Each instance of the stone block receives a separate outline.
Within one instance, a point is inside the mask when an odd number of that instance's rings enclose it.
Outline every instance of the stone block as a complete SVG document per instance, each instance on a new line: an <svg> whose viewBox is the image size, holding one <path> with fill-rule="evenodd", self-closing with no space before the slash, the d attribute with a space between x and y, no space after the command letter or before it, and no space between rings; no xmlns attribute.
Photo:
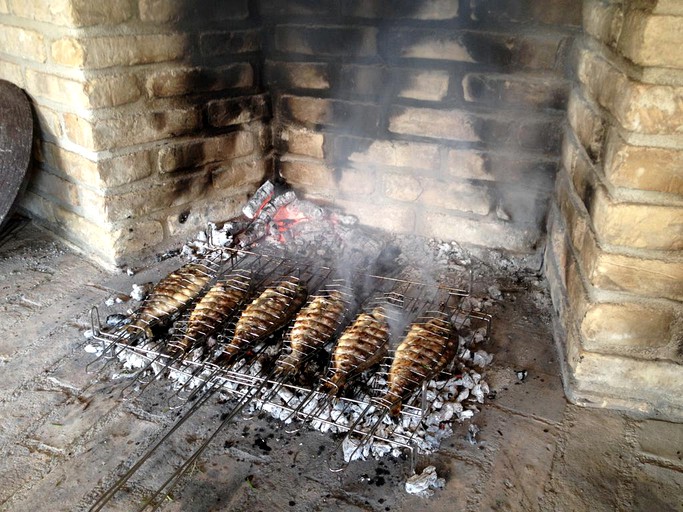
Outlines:
<svg viewBox="0 0 683 512"><path fill-rule="evenodd" d="M251 63L236 63L226 66L213 69L194 67L171 67L151 73L146 80L146 86L147 94L151 97L162 97L183 96L200 92L210 92L234 89L251 88L254 84L254 73Z"/></svg>
<svg viewBox="0 0 683 512"><path fill-rule="evenodd" d="M338 185L341 192L355 198L359 196L367 197L375 192L375 180L374 172L366 168L361 170L352 168L343 168L339 174L339 178Z"/></svg>
<svg viewBox="0 0 683 512"><path fill-rule="evenodd" d="M683 69L683 60L680 55L680 49L683 44L683 23L680 16L653 15L645 11L630 9L625 14L621 35L618 41L618 48L622 54L638 65L667 67L679 69Z"/></svg>
<svg viewBox="0 0 683 512"><path fill-rule="evenodd" d="M351 197L347 199L335 198L334 205L341 208L345 213L357 216L361 224L367 226L385 230L394 233L413 233L415 228L415 222L416 218L413 210L402 205L395 205L376 202L372 204L368 204L367 200L358 201Z"/></svg>
<svg viewBox="0 0 683 512"><path fill-rule="evenodd" d="M286 151L290 153L322 159L326 156L324 148L325 137L324 133L307 130L292 128L286 128L280 133L279 140L283 141Z"/></svg>
<svg viewBox="0 0 683 512"><path fill-rule="evenodd" d="M236 30L221 32L207 32L200 34L199 38L201 54L206 57L220 59L236 54L244 54L256 52L261 48L261 39L259 30L250 29L248 30Z"/></svg>
<svg viewBox="0 0 683 512"><path fill-rule="evenodd" d="M623 25L624 9L622 3L610 2L606 2L603 0L585 0L583 3L583 26L586 33L611 47L615 47L621 33Z"/></svg>
<svg viewBox="0 0 683 512"><path fill-rule="evenodd" d="M487 0L470 0L470 19L474 22L479 22L484 24L537 23L566 26L581 26L581 5L571 0L550 0L542 3L528 2L520 2L516 0L499 0L492 4Z"/></svg>
<svg viewBox="0 0 683 512"><path fill-rule="evenodd" d="M352 130L356 132L371 132L376 129L379 119L379 108L373 104L318 98L295 96L285 96L280 99L283 116L297 123L316 126L320 125Z"/></svg>
<svg viewBox="0 0 683 512"><path fill-rule="evenodd" d="M56 171L66 176L73 181L97 188L103 188L98 169L98 163L82 155L67 150L53 143L42 141L35 152L36 160L53 171Z"/></svg>
<svg viewBox="0 0 683 512"><path fill-rule="evenodd" d="M389 80L389 73L385 67L376 65L342 65L339 74L339 90L345 96L361 95L366 96L371 96L378 99L385 95L387 91L386 85Z"/></svg>
<svg viewBox="0 0 683 512"><path fill-rule="evenodd" d="M555 175L558 167L556 162L542 157L520 154L516 152L480 151L460 149L450 149L446 158L447 172L451 177L501 182L523 183L533 180L536 187L545 190L552 190Z"/></svg>
<svg viewBox="0 0 683 512"><path fill-rule="evenodd" d="M25 83L24 78L22 72L21 66L7 61L0 61L0 79L8 81L16 85L21 88L25 88Z"/></svg>
<svg viewBox="0 0 683 512"><path fill-rule="evenodd" d="M292 88L299 89L308 89L325 90L330 88L329 65L326 63L302 62L283 62L267 61L265 68L268 83L277 89L282 88L288 90Z"/></svg>
<svg viewBox="0 0 683 512"><path fill-rule="evenodd" d="M523 69L534 70L554 70L558 60L563 58L564 48L568 45L569 37L559 33L543 35L501 34L490 32L467 31L459 32L443 29L400 28L392 31L388 36L385 48L387 53L393 57L476 63L498 66L502 71Z"/></svg>
<svg viewBox="0 0 683 512"><path fill-rule="evenodd" d="M613 129L608 138L605 154L604 171L607 178L614 186L683 195L683 150L670 148L639 146L628 144Z"/></svg>
<svg viewBox="0 0 683 512"><path fill-rule="evenodd" d="M0 25L0 46L3 52L18 58L31 60L42 63L46 62L47 58L46 42L44 36L40 33L36 31L12 26Z"/></svg>
<svg viewBox="0 0 683 512"><path fill-rule="evenodd" d="M604 187L598 187L588 208L597 234L600 240L605 243L636 248L670 251L677 251L683 249L683 207L619 202L613 200Z"/></svg>
<svg viewBox="0 0 683 512"><path fill-rule="evenodd" d="M67 113L63 115L67 135L71 141L85 148L98 151L106 149L121 148L185 134L198 128L201 123L201 114L197 108L179 109L145 112L140 114L92 121L86 120L74 114Z"/></svg>
<svg viewBox="0 0 683 512"><path fill-rule="evenodd" d="M448 210L475 214L485 216L490 212L492 205L492 199L487 187L476 185L467 182L445 181L422 178L421 182L419 202L429 208Z"/></svg>
<svg viewBox="0 0 683 512"><path fill-rule="evenodd" d="M8 9L3 12L10 12L16 16L23 18L39 21L62 26L69 26L73 25L74 19L74 14L71 0L7 0Z"/></svg>
<svg viewBox="0 0 683 512"><path fill-rule="evenodd" d="M458 17L459 8L458 3L450 0L423 0L416 2L409 0L402 0L388 4L380 0L351 0L342 3L342 15L362 18L434 20L451 20Z"/></svg>
<svg viewBox="0 0 683 512"><path fill-rule="evenodd" d="M49 224L56 224L56 217L54 211L54 206L52 202L46 199L36 192L27 189L23 194L19 201L21 208L30 213L32 217L40 219Z"/></svg>
<svg viewBox="0 0 683 512"><path fill-rule="evenodd" d="M56 63L72 67L91 69L98 69L119 66L128 66L175 60L181 58L186 52L187 43L186 36L179 34L150 34L148 35L132 35L89 37L81 37L65 36L53 42L51 46L51 52L52 58Z"/></svg>
<svg viewBox="0 0 683 512"><path fill-rule="evenodd" d="M320 56L340 56L371 57L377 54L377 28L371 27L341 27L337 26L323 27L311 27L307 25L280 25L275 28L274 39L275 49L280 52Z"/></svg>
<svg viewBox="0 0 683 512"><path fill-rule="evenodd" d="M641 296L657 298L666 298L679 301L683 300L683 262L676 260L658 259L654 257L639 257L605 251L597 243L590 230L587 230L583 245L579 253L582 265L588 279L592 285L600 289L627 292Z"/></svg>
<svg viewBox="0 0 683 512"><path fill-rule="evenodd" d="M142 255L151 253L155 246L161 243L164 239L164 232L162 223L158 221L149 219L142 219L127 222L125 226L116 230L110 235L113 239L113 253L116 264L122 264L128 255Z"/></svg>
<svg viewBox="0 0 683 512"><path fill-rule="evenodd" d="M101 180L106 187L116 187L136 182L149 176L152 174L152 168L150 154L149 150L142 149L134 151L130 153L118 155L111 158L99 160L98 165Z"/></svg>
<svg viewBox="0 0 683 512"><path fill-rule="evenodd" d="M571 127L586 151L592 162L597 162L601 161L604 141L606 135L607 123L597 109L582 97L576 89L570 95L567 111L567 116Z"/></svg>
<svg viewBox="0 0 683 512"><path fill-rule="evenodd" d="M89 0L70 0L72 11L72 22L74 26L79 27L97 25L116 25L131 19L134 12L133 4L134 0L109 0L105 2L93 2Z"/></svg>
<svg viewBox="0 0 683 512"><path fill-rule="evenodd" d="M184 142L168 144L159 150L157 160L157 168L160 173L167 173L185 169L201 167L209 163L218 162L237 158L251 154L255 150L254 135L247 131L237 131L225 135Z"/></svg>
<svg viewBox="0 0 683 512"><path fill-rule="evenodd" d="M51 140L55 140L61 138L63 131L60 115L53 110L43 105L38 104L34 104L35 112L37 120L36 130L45 138Z"/></svg>
<svg viewBox="0 0 683 512"><path fill-rule="evenodd" d="M396 70L394 73L397 85L397 93L398 97L425 101L441 101L448 95L450 78L449 73L444 70L431 70L409 69L405 68Z"/></svg>
<svg viewBox="0 0 683 512"><path fill-rule="evenodd" d="M631 79L604 58L589 50L581 50L577 74L580 81L584 84L587 91L601 106L610 111L624 129L635 132L650 134L670 134L683 133L683 86L672 86L645 84Z"/></svg>
<svg viewBox="0 0 683 512"><path fill-rule="evenodd" d="M190 10L184 0L139 0L138 5L140 18L142 22L157 23L195 22L199 18L206 20L239 20L247 18L249 14L248 4L247 0L233 0L229 2L217 2L213 0L195 0Z"/></svg>
<svg viewBox="0 0 683 512"><path fill-rule="evenodd" d="M329 191L336 188L336 180L333 169L317 161L307 160L286 160L280 162L280 175L290 184L295 187L304 188L308 191Z"/></svg>
<svg viewBox="0 0 683 512"><path fill-rule="evenodd" d="M343 136L335 139L335 155L337 159L380 166L403 167L412 169L433 170L438 170L440 161L439 154L439 145L403 141L377 140Z"/></svg>
<svg viewBox="0 0 683 512"><path fill-rule="evenodd" d="M220 189L233 189L256 183L260 184L265 178L271 174L272 162L271 158L262 158L257 160L247 160L243 159L232 162L228 165L222 165L212 171L212 183L215 188Z"/></svg>
<svg viewBox="0 0 683 512"><path fill-rule="evenodd" d="M464 110L452 109L439 109L396 106L391 108L389 122L389 131L400 134L472 142L481 140L478 130L478 120L476 116Z"/></svg>
<svg viewBox="0 0 683 512"><path fill-rule="evenodd" d="M26 87L32 94L43 97L55 102L77 107L97 109L97 108L118 106L136 101L141 95L136 79L133 75L102 76L89 79L83 82L71 80L58 76L27 69L26 74Z"/></svg>
<svg viewBox="0 0 683 512"><path fill-rule="evenodd" d="M552 76L533 75L468 73L462 80L462 84L465 101L507 108L522 108L535 110L552 109L565 110L570 86L566 81Z"/></svg>
<svg viewBox="0 0 683 512"><path fill-rule="evenodd" d="M423 188L419 178L411 174L382 173L382 179L384 190L384 194L388 197L395 200L403 202L415 202L423 192Z"/></svg>
<svg viewBox="0 0 683 512"><path fill-rule="evenodd" d="M265 95L252 95L239 97L214 100L209 102L207 106L209 125L216 127L224 127L242 124L261 119L269 115L269 105Z"/></svg>

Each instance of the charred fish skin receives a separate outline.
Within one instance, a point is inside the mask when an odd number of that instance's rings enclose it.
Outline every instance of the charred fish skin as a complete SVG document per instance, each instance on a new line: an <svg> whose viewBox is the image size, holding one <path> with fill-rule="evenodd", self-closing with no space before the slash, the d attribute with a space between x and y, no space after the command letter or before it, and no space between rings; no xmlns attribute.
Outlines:
<svg viewBox="0 0 683 512"><path fill-rule="evenodd" d="M278 373L283 374L294 374L299 370L303 362L313 353L319 350L331 340L341 325L349 305L350 301L348 294L338 290L332 290L328 294L316 296L300 311L295 320L289 335L291 353L281 360L278 365Z"/></svg>
<svg viewBox="0 0 683 512"><path fill-rule="evenodd" d="M457 344L455 340L455 330L450 322L441 318L433 318L425 322L414 323L396 350L389 373L388 390L386 394L378 400L380 404L390 409L392 415L397 415L401 410L402 402L420 388L422 384L442 371L454 357L457 350Z"/></svg>
<svg viewBox="0 0 683 512"><path fill-rule="evenodd" d="M184 310L200 293L213 277L205 265L200 263L188 263L165 277L154 287L145 301L133 315L133 320L126 326L122 337L130 339L143 335L152 338L151 328L156 325L165 323L172 316Z"/></svg>
<svg viewBox="0 0 683 512"><path fill-rule="evenodd" d="M252 275L247 271L233 272L233 273L219 279L196 304L188 319L184 334L179 338L171 340L168 345L167 352L173 357L179 357L195 346L198 341L202 340L215 333L234 315L239 307L247 299Z"/></svg>
<svg viewBox="0 0 683 512"><path fill-rule="evenodd" d="M306 287L295 277L287 277L266 289L244 309L235 326L233 338L224 347L216 360L216 364L225 366L231 364L242 351L264 339L285 326L291 319L296 312L305 302L307 295Z"/></svg>
<svg viewBox="0 0 683 512"><path fill-rule="evenodd" d="M330 376L324 384L324 388L332 395L337 394L347 383L350 379L369 369L380 362L386 354L390 335L390 329L385 309L377 306L371 313L360 313L353 322L341 335L333 351Z"/></svg>

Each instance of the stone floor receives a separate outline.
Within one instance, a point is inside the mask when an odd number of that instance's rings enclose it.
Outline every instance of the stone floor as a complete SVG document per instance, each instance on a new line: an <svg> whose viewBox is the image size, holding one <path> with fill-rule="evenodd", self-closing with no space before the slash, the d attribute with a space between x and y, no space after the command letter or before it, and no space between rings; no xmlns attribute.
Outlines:
<svg viewBox="0 0 683 512"><path fill-rule="evenodd" d="M495 317L489 350L497 356L486 377L497 394L472 421L481 429L475 445L466 440L468 424L455 425L455 434L438 453L418 458L418 470L431 463L448 482L429 499L409 495L403 490L409 464L399 458L353 463L344 473L329 473L325 460L334 440L314 431L288 435L275 420L241 418L218 435L206 452L161 505L164 511L222 510L237 511L322 510L544 511L683 510L683 425L637 418L611 411L581 408L568 403L563 396L556 353L549 327L547 294L542 280L529 276L495 282L504 292L489 311ZM85 372L92 355L83 351L83 331L89 326L89 308L131 288L131 283L157 279L165 265L132 276L105 271L29 224L1 242L0 249L0 408L0 510L87 510L116 475L134 462L152 441L167 429L180 412L164 411L162 389L156 404L153 389L147 403L119 399L123 382L111 379L111 372ZM212 403L200 409L129 482L104 510L137 510L165 478L171 468L195 449L220 421L223 405ZM491 278L483 272L473 293L485 294ZM524 369L529 374L520 382L514 371Z"/></svg>

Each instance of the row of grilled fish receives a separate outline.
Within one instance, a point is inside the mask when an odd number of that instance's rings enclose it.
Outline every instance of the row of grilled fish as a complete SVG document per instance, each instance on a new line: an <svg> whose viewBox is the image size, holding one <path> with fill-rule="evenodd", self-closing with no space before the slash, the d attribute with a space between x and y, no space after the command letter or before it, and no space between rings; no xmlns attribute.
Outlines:
<svg viewBox="0 0 683 512"><path fill-rule="evenodd" d="M276 372L284 378L295 375L307 359L334 339L344 323L350 308L351 293L343 288L326 290L306 302L307 290L297 277L291 276L280 279L267 288L244 308L236 323L231 340L221 348L215 364L227 366L233 363L241 353L287 325L297 315L288 334L290 353L278 360ZM399 413L402 403L421 387L422 383L438 375L454 357L457 346L455 329L447 319L436 317L412 325L395 352L389 373L387 394L377 400L378 405L388 408L394 414ZM386 308L379 306L370 311L359 313L340 335L334 347L330 368L321 388L331 396L338 395L352 379L379 363L387 354L390 337L390 328ZM166 350L173 357L180 357L203 340L219 331L247 302L251 292L252 272L245 270L236 270L218 279L198 301L190 313L184 333L168 342ZM140 331L151 337L151 327L166 322L172 317L190 306L212 279L202 264L190 263L172 273L157 284L124 331L132 336Z"/></svg>

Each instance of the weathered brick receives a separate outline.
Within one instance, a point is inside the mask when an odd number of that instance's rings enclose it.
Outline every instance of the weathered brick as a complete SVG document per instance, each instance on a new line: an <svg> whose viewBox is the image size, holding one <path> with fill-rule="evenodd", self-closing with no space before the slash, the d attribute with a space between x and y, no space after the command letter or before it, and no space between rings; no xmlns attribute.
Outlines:
<svg viewBox="0 0 683 512"><path fill-rule="evenodd" d="M149 97L162 97L181 96L203 92L209 92L252 87L254 83L254 72L250 63L236 63L226 66L213 69L190 67L167 68L150 74L146 80L146 89Z"/></svg>
<svg viewBox="0 0 683 512"><path fill-rule="evenodd" d="M146 150L139 150L133 152L98 161L98 167L101 180L106 187L114 187L135 182L145 178L152 174L152 168L150 155L150 151Z"/></svg>
<svg viewBox="0 0 683 512"><path fill-rule="evenodd" d="M607 252L599 247L591 231L587 230L583 239L583 245L579 253L582 265L588 279L593 286L606 290L623 291L643 296L658 298L666 298L680 301L683 300L683 262L679 261L641 257Z"/></svg>
<svg viewBox="0 0 683 512"><path fill-rule="evenodd" d="M381 166L404 167L413 169L436 170L439 165L439 149L437 145L413 142L365 139L353 137L338 137L335 141L335 152L338 159L373 164Z"/></svg>
<svg viewBox="0 0 683 512"><path fill-rule="evenodd" d="M683 86L678 87L646 84L634 81L610 64L607 60L588 50L581 51L578 72L578 76L590 95L602 106L611 112L625 129L641 133L662 134L683 133Z"/></svg>
<svg viewBox="0 0 683 512"><path fill-rule="evenodd" d="M201 120L200 112L195 108L186 109L169 109L162 111L145 112L141 114L92 121L84 119L75 114L67 113L63 115L67 136L75 143L88 149L97 150L120 148L180 135L187 133L199 127Z"/></svg>
<svg viewBox="0 0 683 512"><path fill-rule="evenodd" d="M368 196L375 191L375 184L376 180L373 171L363 168L362 170L350 168L343 168L339 174L339 191L355 196Z"/></svg>
<svg viewBox="0 0 683 512"><path fill-rule="evenodd" d="M80 214L88 218L101 219L105 201L103 196L86 187L81 187L61 177L51 173L43 169L42 172L37 173L31 182L31 188L39 193L44 197L49 199L56 203L69 208Z"/></svg>
<svg viewBox="0 0 683 512"><path fill-rule="evenodd" d="M62 135L63 131L59 114L51 109L42 105L36 104L34 106L36 115L38 122L36 127L40 132L42 136L48 139L59 139Z"/></svg>
<svg viewBox="0 0 683 512"><path fill-rule="evenodd" d="M678 465L683 464L683 454L680 449L683 444L683 430L680 423L674 423L656 420L646 420L639 422L636 426L636 437L641 452L646 454L655 456Z"/></svg>
<svg viewBox="0 0 683 512"><path fill-rule="evenodd" d="M581 26L581 4L571 0L552 0L538 3L534 2L520 2L516 0L497 0L494 4L487 0L470 0L470 19L486 23L507 23L511 22L520 23L536 22L553 25Z"/></svg>
<svg viewBox="0 0 683 512"><path fill-rule="evenodd" d="M232 0L228 2L217 2L213 0L197 0L193 1L191 10L184 0L139 0L140 21L156 23L175 23L189 20L199 12L204 19L214 21L221 20L244 19L249 17L248 0Z"/></svg>
<svg viewBox="0 0 683 512"><path fill-rule="evenodd" d="M391 132L409 135L475 142L480 140L477 128L477 120L475 116L463 110L449 109L440 109L405 107L393 107L390 113L389 128Z"/></svg>
<svg viewBox="0 0 683 512"><path fill-rule="evenodd" d="M322 159L325 157L324 146L325 137L323 133L313 131L296 129L292 128L287 128L281 132L279 139L283 141L286 149L290 153Z"/></svg>
<svg viewBox="0 0 683 512"><path fill-rule="evenodd" d="M239 215L246 199L254 192L257 187L249 189L238 189L230 188L222 191L222 195L215 195L208 200L195 202L180 214L176 212L166 217L166 227L169 237L177 237L182 241L187 240L189 236L196 236L197 232L206 230L208 222L220 223Z"/></svg>
<svg viewBox="0 0 683 512"><path fill-rule="evenodd" d="M0 48L2 52L24 59L27 59L43 63L47 60L47 54L44 36L38 32L13 26L0 25Z"/></svg>
<svg viewBox="0 0 683 512"><path fill-rule="evenodd" d="M520 107L538 110L547 109L565 109L569 90L569 86L566 81L553 77L537 75L476 74L468 73L463 79L462 83L465 101L481 103L503 107Z"/></svg>
<svg viewBox="0 0 683 512"><path fill-rule="evenodd" d="M458 216L448 213L427 210L421 211L416 232L423 236L457 241L461 243L476 245L491 248L498 248L518 252L531 252L540 234L538 229L527 227L518 226L514 224L498 221L490 221L483 219L472 219Z"/></svg>
<svg viewBox="0 0 683 512"><path fill-rule="evenodd" d="M579 142L568 133L563 142L562 161L564 168L571 179L576 194L583 203L586 208L590 206L597 183L592 164L585 154L579 147Z"/></svg>
<svg viewBox="0 0 683 512"><path fill-rule="evenodd" d="M72 19L73 26L108 25L115 25L131 19L133 15L133 9L132 0L109 0L105 2L93 2L90 0L70 0L71 6L73 10Z"/></svg>
<svg viewBox="0 0 683 512"><path fill-rule="evenodd" d="M36 71L31 69L26 69L26 84L31 93L38 96L42 96L53 101L86 108L95 108L118 106L136 101L141 95L136 79L133 75L102 76L89 79L84 82L71 80L65 78Z"/></svg>
<svg viewBox="0 0 683 512"><path fill-rule="evenodd" d="M321 125L351 129L363 132L374 130L377 126L379 114L378 107L373 104L307 97L285 96L281 100L281 107L284 116L298 123L312 125Z"/></svg>
<svg viewBox="0 0 683 512"><path fill-rule="evenodd" d="M450 77L448 72L443 70L398 69L394 71L395 82L397 85L397 94L399 97L426 101L442 101L448 94Z"/></svg>
<svg viewBox="0 0 683 512"><path fill-rule="evenodd" d="M585 31L600 41L612 47L616 46L623 24L623 5L619 3L606 2L603 0L585 0L583 3L583 26Z"/></svg>
<svg viewBox="0 0 683 512"><path fill-rule="evenodd" d="M438 180L423 178L416 180L411 179L403 181L404 176L396 174L387 174L385 194L389 197L399 200L406 200L406 193L417 196L418 202L431 208L438 208L481 215L487 215L491 207L491 200L488 190L484 187L463 182L450 181L446 182ZM410 187L410 191L402 191Z"/></svg>
<svg viewBox="0 0 683 512"><path fill-rule="evenodd" d="M253 134L246 131L239 131L224 135L186 142L174 143L165 146L159 150L157 161L157 168L159 172L164 173L191 168L199 167L210 163L223 161L248 155L253 152L255 147Z"/></svg>
<svg viewBox="0 0 683 512"><path fill-rule="evenodd" d="M337 14L338 8L334 0L297 0L295 3L288 0L270 0L266 2L260 2L259 8L262 15L275 18L276 20L283 16L298 15L296 16L327 15Z"/></svg>
<svg viewBox="0 0 683 512"><path fill-rule="evenodd" d="M36 20L58 25L72 25L73 21L73 9L71 0L6 0L12 14L24 18Z"/></svg>
<svg viewBox="0 0 683 512"><path fill-rule="evenodd" d="M5 14L9 14L10 12L8 4L8 0L0 0L0 13Z"/></svg>
<svg viewBox="0 0 683 512"><path fill-rule="evenodd" d="M543 36L498 34L487 32L466 31L456 32L450 30L428 29L411 29L394 29L388 36L386 50L390 55L398 57L478 63L498 66L502 71L524 69L554 69L557 61L563 56L561 51L568 42L568 37L558 33Z"/></svg>
<svg viewBox="0 0 683 512"><path fill-rule="evenodd" d="M185 54L187 43L186 36L178 34L155 34L147 35L104 36L88 38L64 37L53 42L51 48L52 58L56 63L73 67L95 69L124 65L144 64L175 60L181 58Z"/></svg>
<svg viewBox="0 0 683 512"><path fill-rule="evenodd" d="M417 200L423 192L423 188L421 183L417 176L411 175L388 173L383 173L382 178L384 189L384 194L388 197L403 202L413 202Z"/></svg>
<svg viewBox="0 0 683 512"><path fill-rule="evenodd" d="M504 182L526 182L532 180L537 188L551 190L557 170L557 162L529 155L489 151L484 152L480 151L454 149L448 151L446 162L447 171L449 175L459 178Z"/></svg>
<svg viewBox="0 0 683 512"><path fill-rule="evenodd" d="M592 162L599 162L602 157L602 150L606 133L607 123L597 111L575 90L570 96L567 111L569 123L577 137L585 149Z"/></svg>
<svg viewBox="0 0 683 512"><path fill-rule="evenodd" d="M274 37L276 50L288 53L322 56L341 55L361 57L369 57L377 54L377 29L372 27L341 27L337 26L319 27L312 27L305 25L281 25L276 27Z"/></svg>
<svg viewBox="0 0 683 512"><path fill-rule="evenodd" d="M212 172L212 183L215 188L224 189L230 189L236 187L242 187L248 184L259 183L269 175L271 170L272 162L269 158L263 158L256 160L241 160L233 162L228 165L219 167Z"/></svg>
<svg viewBox="0 0 683 512"><path fill-rule="evenodd" d="M683 5L677 0L658 0L656 3L651 0L632 0L630 3L631 7L646 10L655 14L683 15Z"/></svg>
<svg viewBox="0 0 683 512"><path fill-rule="evenodd" d="M683 195L683 150L657 147L635 146L627 143L613 130L610 134L606 146L604 168L607 179L615 186Z"/></svg>
<svg viewBox="0 0 683 512"><path fill-rule="evenodd" d="M214 100L208 103L207 107L209 125L216 127L222 127L242 124L261 119L269 115L269 106L265 95L252 95L233 98Z"/></svg>
<svg viewBox="0 0 683 512"><path fill-rule="evenodd" d="M56 220L53 203L32 190L26 190L21 196L19 203L22 208L30 213L33 218L41 219L47 223L54 224Z"/></svg>
<svg viewBox="0 0 683 512"><path fill-rule="evenodd" d="M342 3L342 15L363 18L398 19L405 18L423 20L450 20L458 17L459 7L458 3L450 0L422 0L418 2L411 0L401 0L388 3L381 0L348 0Z"/></svg>
<svg viewBox="0 0 683 512"><path fill-rule="evenodd" d="M672 251L677 251L683 249L683 207L615 202L603 187L598 186L588 208L597 233L601 241L610 244L637 248Z"/></svg>
<svg viewBox="0 0 683 512"><path fill-rule="evenodd" d="M671 340L674 317L673 312L669 309L659 309L642 305L637 303L597 303L589 305L580 323L580 327L586 349L599 351L607 349L617 351L621 348L653 348L667 345Z"/></svg>
<svg viewBox="0 0 683 512"><path fill-rule="evenodd" d="M293 62L281 62L267 61L265 66L267 80L269 84L276 88L286 88L313 89L324 90L330 88L329 66L325 63Z"/></svg>
<svg viewBox="0 0 683 512"><path fill-rule="evenodd" d="M379 99L386 92L386 85L389 79L388 71L383 66L369 65L345 65L341 67L339 85L339 90L346 95L359 95L372 96Z"/></svg>
<svg viewBox="0 0 683 512"><path fill-rule="evenodd" d="M116 262L113 253L113 240L111 227L99 225L96 221L100 221L100 217L95 217L91 220L84 217L66 208L59 205L54 205L55 223L50 227L66 238L81 246L88 246L93 257L98 257L110 264Z"/></svg>
<svg viewBox="0 0 683 512"><path fill-rule="evenodd" d="M622 54L637 64L648 66L659 66L683 69L683 60L680 55L680 49L683 44L683 35L682 22L680 16L651 15L647 12L631 9L626 12L623 29L618 42L618 48Z"/></svg>
<svg viewBox="0 0 683 512"><path fill-rule="evenodd" d="M0 79L8 81L16 85L21 88L25 88L25 84L24 79L22 72L21 66L10 62L0 60Z"/></svg>
<svg viewBox="0 0 683 512"><path fill-rule="evenodd" d="M116 264L122 264L125 260L126 255L133 254L140 254L149 253L153 248L164 240L163 226L161 222L149 219L142 219L129 222L123 227L114 231L112 235L113 241L113 257Z"/></svg>
<svg viewBox="0 0 683 512"><path fill-rule="evenodd" d="M650 361L621 356L582 351L575 365L573 373L574 383L574 396L584 396L589 393L589 400L594 403L598 402L604 407L617 407L634 410L649 415L669 415L683 406L683 381L678 364L662 360ZM570 336L575 334L570 331Z"/></svg>
<svg viewBox="0 0 683 512"><path fill-rule="evenodd" d="M311 161L287 160L280 163L280 175L289 183L295 187L305 187L307 191L312 189L312 191L333 190L336 186L335 181L334 170L327 166L317 161Z"/></svg>
<svg viewBox="0 0 683 512"><path fill-rule="evenodd" d="M67 150L53 143L42 141L35 154L37 160L53 170L57 170L71 179L95 187L102 187L103 184L100 179L98 168L98 163L79 154Z"/></svg>
<svg viewBox="0 0 683 512"><path fill-rule="evenodd" d="M366 199L359 201L352 199L341 199L334 197L334 205L343 209L345 213L354 215L358 217L360 223L367 226L385 230L394 233L414 233L416 218L415 212L411 209L407 208L403 205L396 205L374 202L370 205Z"/></svg>
<svg viewBox="0 0 683 512"><path fill-rule="evenodd" d="M237 30L222 32L214 32L202 33L200 36L200 50L203 56L217 58L226 57L235 54L241 54L255 52L259 50L261 45L261 39L259 30Z"/></svg>

